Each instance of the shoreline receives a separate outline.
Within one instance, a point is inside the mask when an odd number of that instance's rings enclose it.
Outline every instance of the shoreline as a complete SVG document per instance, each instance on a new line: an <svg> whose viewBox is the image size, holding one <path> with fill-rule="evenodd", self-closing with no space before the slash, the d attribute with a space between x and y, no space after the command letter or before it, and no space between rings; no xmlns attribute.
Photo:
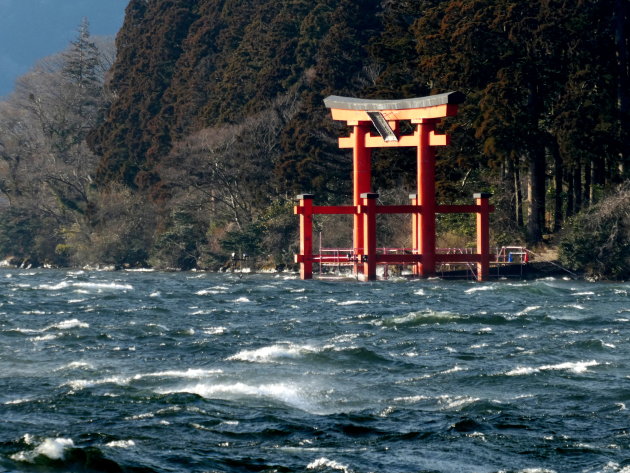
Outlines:
<svg viewBox="0 0 630 473"><path fill-rule="evenodd" d="M114 265L103 265L76 267L71 266L33 265L15 264L5 260L0 262L0 269L13 270L26 270L45 269L54 270L115 272L119 271L132 272L203 272L221 274L290 274L299 275L299 270L291 270L289 266L270 268L240 268L228 269L222 268L218 270L198 268L186 269L171 268L135 267L131 266L121 267ZM564 268L556 261L547 260L526 263L491 267L489 277L491 281L507 279L530 280L550 277L559 278L566 278L584 281L603 281L620 282L613 280L588 278L585 274L576 273ZM475 280L475 275L468 269L438 271L432 278L448 280ZM341 279L357 279L351 274L326 272L314 274L314 279L336 280ZM392 277L401 277L409 279L421 279L404 272L385 277L379 275L378 280L386 280Z"/></svg>

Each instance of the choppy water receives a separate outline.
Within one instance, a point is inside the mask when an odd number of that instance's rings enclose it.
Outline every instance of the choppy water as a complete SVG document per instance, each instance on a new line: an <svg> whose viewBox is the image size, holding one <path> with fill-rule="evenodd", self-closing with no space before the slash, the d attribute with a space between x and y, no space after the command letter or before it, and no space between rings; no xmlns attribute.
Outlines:
<svg viewBox="0 0 630 473"><path fill-rule="evenodd" d="M288 275L223 275L199 273L24 271L0 271L0 471L263 472L402 472L630 472L630 285L552 280L479 283L431 280L360 283L352 281L302 281Z"/></svg>

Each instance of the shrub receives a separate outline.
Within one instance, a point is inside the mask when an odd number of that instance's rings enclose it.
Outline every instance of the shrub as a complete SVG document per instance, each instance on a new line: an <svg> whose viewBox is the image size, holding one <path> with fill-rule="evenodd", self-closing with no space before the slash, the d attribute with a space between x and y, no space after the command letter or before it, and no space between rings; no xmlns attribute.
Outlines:
<svg viewBox="0 0 630 473"><path fill-rule="evenodd" d="M561 263L574 270L581 271L592 278L619 279L630 279L630 184L626 184L616 193L603 200L599 203L581 212L569 221L560 242L559 254Z"/></svg>

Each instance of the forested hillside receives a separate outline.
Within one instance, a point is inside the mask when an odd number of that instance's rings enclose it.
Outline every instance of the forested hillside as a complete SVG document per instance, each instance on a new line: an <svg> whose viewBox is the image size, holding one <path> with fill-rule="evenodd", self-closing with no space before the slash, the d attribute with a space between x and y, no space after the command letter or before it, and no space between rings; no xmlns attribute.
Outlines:
<svg viewBox="0 0 630 473"><path fill-rule="evenodd" d="M87 142L99 161L88 173L90 183L81 199L66 195L61 205L77 219L50 229L55 253L38 259L70 263L149 264L160 267L218 267L231 252L246 252L276 265L291 261L297 224L291 212L291 197L298 192L315 192L319 201L346 202L350 193L350 158L335 140L347 131L329 118L322 99L329 94L376 98L403 98L457 90L468 96L457 117L443 124L452 137L452 146L439 149L437 176L441 202L469 201L473 191L494 192L496 242L523 238L535 244L547 233L560 231L571 216L615 191L630 175L629 139L630 79L628 49L628 5L624 0L539 0L528 2L504 0L130 0L124 25L116 39L117 57L101 88L98 120L90 123ZM374 188L385 201L396 201L414 187L415 159L406 152L387 150L374 153ZM13 202L17 192L9 185L16 152L0 147L5 164L3 193ZM86 132L69 131L76 143L85 142ZM335 222L328 222L323 234L337 234ZM15 248L4 247L4 252L26 257ZM441 221L445 232L459 222ZM384 237L397 238L395 224Z"/></svg>

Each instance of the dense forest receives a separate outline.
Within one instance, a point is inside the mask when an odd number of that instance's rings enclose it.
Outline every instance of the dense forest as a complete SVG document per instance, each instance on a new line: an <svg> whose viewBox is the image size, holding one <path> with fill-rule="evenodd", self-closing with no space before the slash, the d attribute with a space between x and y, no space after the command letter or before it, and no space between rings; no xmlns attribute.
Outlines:
<svg viewBox="0 0 630 473"><path fill-rule="evenodd" d="M467 95L457 117L446 120L441 127L452 136L451 146L438 149L437 186L441 203L469 202L473 191L494 193L493 238L496 244L526 242L531 245L560 238L564 264L596 274L630 277L630 198L627 184L630 173L630 76L628 3L624 0L244 0L131 0L114 48L90 37L86 21L66 51L41 63L19 81L15 92L0 104L0 190L4 196L0 229L0 255L33 264L143 266L185 269L222 267L233 253L246 253L268 267L289 264L295 251L297 222L292 213L293 195L312 192L320 203L347 203L350 195L351 158L336 143L348 131L329 117L322 100L329 94L374 98L405 98L457 90ZM374 152L374 188L384 203L402 203L414 185L415 157L400 149ZM327 246L344 245L348 225L332 220L318 222ZM439 222L442 242L458 234L465 245L471 234L464 222L446 217ZM402 226L393 221L384 226L382 239L405 246ZM602 238L585 236L587 229Z"/></svg>

